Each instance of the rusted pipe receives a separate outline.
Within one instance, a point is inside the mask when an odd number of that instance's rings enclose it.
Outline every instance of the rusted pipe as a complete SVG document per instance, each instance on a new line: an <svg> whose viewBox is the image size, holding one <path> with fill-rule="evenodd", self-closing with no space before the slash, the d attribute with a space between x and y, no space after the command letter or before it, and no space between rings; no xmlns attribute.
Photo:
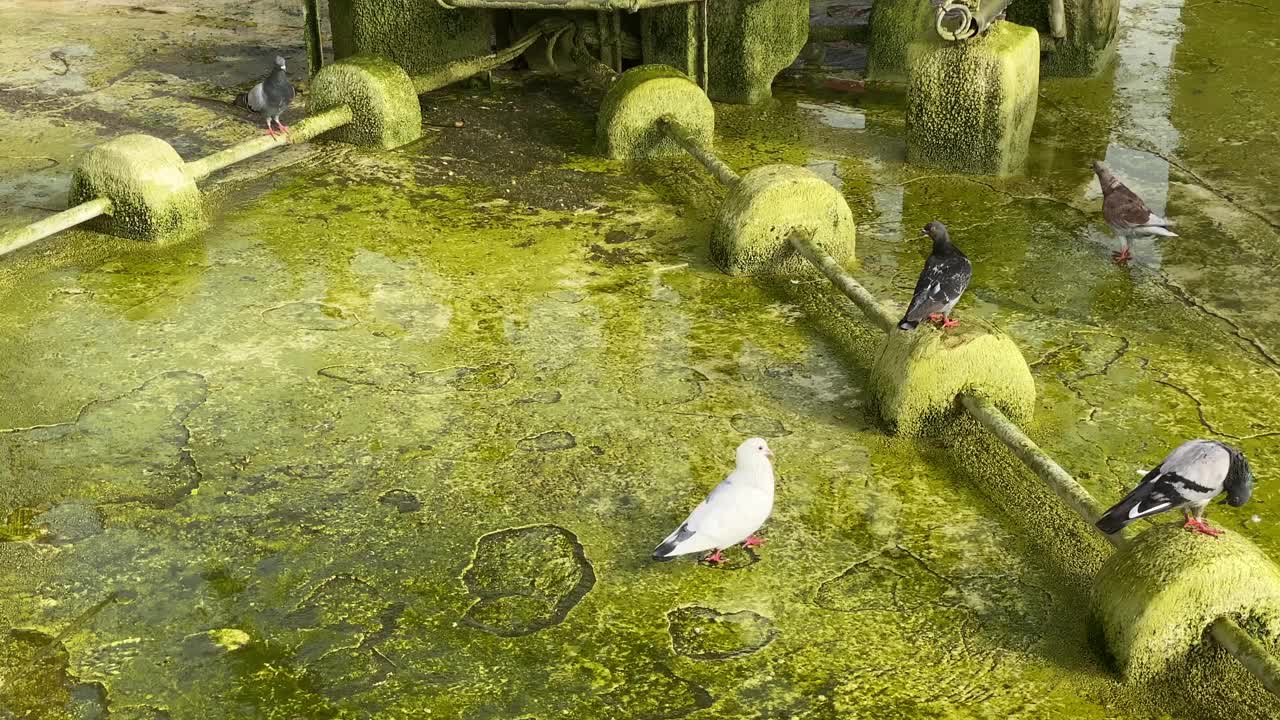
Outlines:
<svg viewBox="0 0 1280 720"><path fill-rule="evenodd" d="M976 9L967 4L962 0L934 0L937 7L935 29L944 40L955 41L965 41L987 32L993 23L1002 17L1011 0L988 0L979 3Z"/></svg>

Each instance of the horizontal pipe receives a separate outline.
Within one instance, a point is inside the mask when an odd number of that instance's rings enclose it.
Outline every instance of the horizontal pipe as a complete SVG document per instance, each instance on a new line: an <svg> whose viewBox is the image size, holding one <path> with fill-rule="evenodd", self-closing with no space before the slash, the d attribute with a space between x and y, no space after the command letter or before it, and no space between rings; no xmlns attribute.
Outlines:
<svg viewBox="0 0 1280 720"><path fill-rule="evenodd" d="M0 256L10 253L56 233L112 211L112 202L106 198L100 197L85 202L18 229L0 235Z"/></svg>
<svg viewBox="0 0 1280 720"><path fill-rule="evenodd" d="M1227 617L1221 617L1210 626L1210 635L1218 644L1244 666L1252 674L1259 679L1267 690L1275 695L1280 696L1280 662L1270 654L1267 648L1250 635L1233 620Z"/></svg>
<svg viewBox="0 0 1280 720"><path fill-rule="evenodd" d="M877 327L886 332L891 332L895 324L894 316L867 290L862 286L830 255L813 243L812 237L799 232L795 232L788 238L793 247L828 278L834 286L855 303L858 307Z"/></svg>
<svg viewBox="0 0 1280 720"><path fill-rule="evenodd" d="M735 185L740 179L737 173L697 140L688 130L669 116L665 116L658 121L658 128L669 138L678 144L689 154L701 163L719 182L727 187Z"/></svg>
<svg viewBox="0 0 1280 720"><path fill-rule="evenodd" d="M198 180L233 164L258 155L285 144L304 142L336 128L348 124L352 121L352 111L346 104L309 116L293 126L287 135L280 134L275 137L263 135L238 143L206 157L187 163L185 169L189 177Z"/></svg>
<svg viewBox="0 0 1280 720"><path fill-rule="evenodd" d="M438 4L447 9L479 8L488 9L506 9L579 11L614 11L635 12L642 9L675 5L688 4L697 0L437 0Z"/></svg>
<svg viewBox="0 0 1280 720"><path fill-rule="evenodd" d="M985 33L995 21L1003 15L1012 0L992 0L980 3L976 9L972 8L962 0L946 0L937 10L935 28L941 38L951 41L964 41Z"/></svg>
<svg viewBox="0 0 1280 720"><path fill-rule="evenodd" d="M412 80L417 94L423 94L469 78L479 73L499 67L513 60L521 55L541 37L550 31L564 26L564 21L554 23L540 23L507 48L489 55L464 58L447 63L424 74L413 76Z"/></svg>
<svg viewBox="0 0 1280 720"><path fill-rule="evenodd" d="M1027 467L1048 484L1055 494L1092 527L1104 512L1104 508L1068 473L1040 448L1011 420L988 400L964 392L959 397L962 405L969 414L1007 446ZM1120 533L1103 536L1117 547L1123 546L1127 541Z"/></svg>

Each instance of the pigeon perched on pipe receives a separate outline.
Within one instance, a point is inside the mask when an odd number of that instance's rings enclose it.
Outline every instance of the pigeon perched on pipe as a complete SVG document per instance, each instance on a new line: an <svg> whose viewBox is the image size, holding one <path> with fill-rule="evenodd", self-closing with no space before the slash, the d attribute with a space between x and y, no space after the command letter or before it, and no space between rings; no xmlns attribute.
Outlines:
<svg viewBox="0 0 1280 720"><path fill-rule="evenodd" d="M1218 441L1197 439L1185 442L1169 454L1160 464L1145 475L1137 487L1104 514L1096 524L1097 528L1107 534L1114 534L1134 521L1174 509L1182 509L1185 517L1184 527L1192 531L1216 537L1223 532L1208 525L1203 518L1204 510L1214 497L1225 491L1227 504L1236 507L1242 506L1251 496L1254 480L1249 464L1239 450Z"/></svg>
<svg viewBox="0 0 1280 720"><path fill-rule="evenodd" d="M951 243L947 229L941 222L931 221L921 231L933 240L931 252L919 277L909 306L897 328L904 330L913 330L926 318L935 323L940 321L943 328L949 328L960 324L950 318L950 314L963 294L972 276L972 265L966 256Z"/></svg>
<svg viewBox="0 0 1280 720"><path fill-rule="evenodd" d="M1122 264L1131 259L1129 244L1130 238L1146 235L1177 237L1168 227L1168 221L1152 212L1140 197L1115 177L1101 161L1094 161L1093 166L1103 192L1103 215L1106 222L1121 239L1121 250L1112 254L1115 262Z"/></svg>
<svg viewBox="0 0 1280 720"><path fill-rule="evenodd" d="M653 558L660 561L672 560L677 556L708 551L713 551L703 559L713 565L723 562L722 550L741 542L746 549L762 545L765 541L754 534L770 516L773 507L775 483L771 460L773 453L763 438L750 438L736 448L736 467L691 513L686 520L653 551Z"/></svg>
<svg viewBox="0 0 1280 720"><path fill-rule="evenodd" d="M268 77L257 84L246 93L242 93L235 98L235 105L266 117L267 133L272 137L276 136L272 126L273 121L279 130L287 133L290 129L279 121L279 117L288 107L295 95L295 91L286 74L286 63L283 57L277 56L272 70Z"/></svg>

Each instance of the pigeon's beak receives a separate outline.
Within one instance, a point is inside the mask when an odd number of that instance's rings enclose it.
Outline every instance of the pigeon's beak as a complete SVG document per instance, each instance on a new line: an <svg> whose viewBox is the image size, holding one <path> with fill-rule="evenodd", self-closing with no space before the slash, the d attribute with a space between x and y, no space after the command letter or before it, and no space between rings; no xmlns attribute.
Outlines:
<svg viewBox="0 0 1280 720"><path fill-rule="evenodd" d="M927 229L923 228L922 229L920 234L923 235L927 236L929 234L928 233Z"/></svg>
<svg viewBox="0 0 1280 720"><path fill-rule="evenodd" d="M766 449L764 453L766 457L771 458L771 459L775 457L774 452L770 449Z"/></svg>

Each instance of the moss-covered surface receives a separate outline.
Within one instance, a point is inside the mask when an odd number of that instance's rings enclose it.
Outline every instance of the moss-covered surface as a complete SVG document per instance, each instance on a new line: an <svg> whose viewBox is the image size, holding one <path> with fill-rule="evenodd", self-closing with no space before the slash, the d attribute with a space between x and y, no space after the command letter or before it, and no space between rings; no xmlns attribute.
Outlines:
<svg viewBox="0 0 1280 720"><path fill-rule="evenodd" d="M339 59L359 54L370 54L389 58L411 74L418 74L449 61L471 56L489 54L493 29L492 11L445 9L435 2L421 2L417 0L332 0L329 4L329 16L332 26L332 41L335 54Z"/></svg>
<svg viewBox="0 0 1280 720"><path fill-rule="evenodd" d="M324 154L253 184L219 188L218 214L198 241L162 247L72 231L0 261L0 487L22 489L0 501L7 535L0 543L0 667L31 671L0 704L25 708L54 697L53 717L295 717L594 718L1026 718L1261 720L1278 712L1228 660L1201 646L1182 683L1125 683L1089 614L1092 580L1111 550L1000 447L960 420L929 439L889 437L868 389L881 335L819 277L730 278L713 266L706 248L725 191L689 158L623 165L595 153L594 105L570 84L506 75L493 93L446 90L426 96L429 140L384 153L322 143ZM1205 182L1227 179L1235 202L1265 195L1270 126L1218 128L1224 107L1206 53L1178 54L1175 104L1129 103L1152 61L1141 45L1125 46L1126 76L1095 78L1045 83L1027 176L989 179L904 166L903 95L874 88L860 95L780 87L769 104L718 107L717 151L735 168L793 162L839 186L859 224L856 276L886 302L905 303L920 268L922 224L943 218L976 268L958 317L1001 325L1029 359L1038 392L1030 434L1102 501L1114 500L1183 438L1235 435L1260 475L1256 499L1244 508L1213 506L1213 521L1280 558L1276 365L1267 355L1280 339L1257 268L1276 231L1174 168L1167 204L1193 234L1144 248L1128 269L1111 265L1086 168L1115 129L1167 116L1180 128ZM735 439L767 433L779 457L778 506L755 557L734 549L726 569L648 561L648 552L729 468ZM139 72L91 95L43 99L70 138L127 131L152 105L88 122L77 112L146 87ZM489 628L560 615L586 564L596 580L555 623L524 635L500 636L465 621L484 593L502 595ZM155 130L193 147L232 129L193 109ZM466 573L479 558L486 567L552 565L523 584ZM1253 142L1255 166L1228 168L1237 146L1201 153L1216 132ZM1217 4L1245 42L1264 20ZM46 56L19 38L20 56L0 46L6 69ZM525 546L480 542L533 530L541 541ZM1270 117L1263 83L1254 115Z"/></svg>
<svg viewBox="0 0 1280 720"><path fill-rule="evenodd" d="M792 64L807 41L809 24L809 0L712 0L708 3L709 95L718 102L749 104L759 103L771 97L771 86L778 73Z"/></svg>
<svg viewBox="0 0 1280 720"><path fill-rule="evenodd" d="M114 206L111 213L94 222L108 232L123 237L157 242L179 240L203 227L204 215L201 194L194 181L185 173L183 160L173 148L162 140L147 135L133 134L114 139L97 146L82 156L72 174L67 203L73 205L100 197L109 198Z"/></svg>
<svg viewBox="0 0 1280 720"><path fill-rule="evenodd" d="M872 380L882 416L897 432L909 436L916 435L957 414L956 397L961 392L981 395L992 401L1017 423L1024 424L1030 419L1035 401L1035 384L1026 362L1016 343L1004 333L983 322L962 322L962 326L944 331L926 323L910 331L895 329L887 335L872 369Z"/></svg>
<svg viewBox="0 0 1280 720"><path fill-rule="evenodd" d="M698 78L701 72L700 35L697 22L698 10L696 5L689 4L640 10L642 51L644 63L668 65L677 69L692 78Z"/></svg>
<svg viewBox="0 0 1280 720"><path fill-rule="evenodd" d="M905 81L908 76L909 46L913 43L936 35L934 29L935 9L932 3L913 0L877 0L872 6L869 20L870 38L867 55L867 77L879 80L892 80Z"/></svg>
<svg viewBox="0 0 1280 720"><path fill-rule="evenodd" d="M907 158L913 164L969 173L1000 174L1018 170L1026 158L1039 92L1039 42L1036 30L1001 21L982 37L963 42L946 42L933 35L910 44L910 71L906 122Z"/></svg>
<svg viewBox="0 0 1280 720"><path fill-rule="evenodd" d="M795 231L801 232L838 261L850 260L855 254L856 230L851 212L843 195L811 171L795 165L775 164L755 168L746 173L729 192L717 214L710 241L710 258L727 274L797 274L810 270L810 264L795 251L788 238Z"/></svg>
<svg viewBox="0 0 1280 720"><path fill-rule="evenodd" d="M1099 572L1094 590L1094 602L1108 645L1124 675L1138 682L1149 681L1190 659L1193 649L1208 642L1205 633L1211 623L1222 616L1238 619L1268 647L1280 640L1280 569L1249 540L1229 531L1217 539L1183 530L1177 523L1168 523L1140 534L1134 542L1111 557Z"/></svg>
<svg viewBox="0 0 1280 720"><path fill-rule="evenodd" d="M1112 57L1119 28L1120 0L1063 0L1066 22L1067 35L1063 38L1053 38L1050 33L1049 14L1049 2L1038 0L1014 0L1005 11L1008 21L1034 28L1048 41L1041 58L1041 74L1045 76L1087 76L1098 72Z"/></svg>
<svg viewBox="0 0 1280 720"><path fill-rule="evenodd" d="M601 103L596 122L597 134L601 152L609 158L620 160L652 158L685 154L684 150L661 131L657 123L663 116L670 116L706 147L712 147L715 123L715 110L707 96L693 81L676 69L665 65L643 65L627 70L610 86Z"/></svg>
<svg viewBox="0 0 1280 720"><path fill-rule="evenodd" d="M316 113L344 104L352 108L353 122L332 132L332 138L354 144L384 149L391 149L418 139L422 132L421 110L412 80L400 66L384 58L370 55L355 55L324 67L313 80L308 105L309 112Z"/></svg>

